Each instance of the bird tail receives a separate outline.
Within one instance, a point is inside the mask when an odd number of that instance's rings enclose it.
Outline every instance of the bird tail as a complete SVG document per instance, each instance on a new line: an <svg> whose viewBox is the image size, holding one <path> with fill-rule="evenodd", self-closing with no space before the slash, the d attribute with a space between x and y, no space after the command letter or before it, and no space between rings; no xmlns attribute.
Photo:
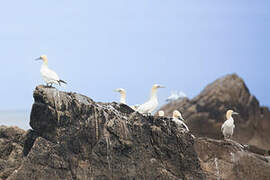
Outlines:
<svg viewBox="0 0 270 180"><path fill-rule="evenodd" d="M61 83L67 84L65 81L61 80L58 81L58 82L61 87Z"/></svg>

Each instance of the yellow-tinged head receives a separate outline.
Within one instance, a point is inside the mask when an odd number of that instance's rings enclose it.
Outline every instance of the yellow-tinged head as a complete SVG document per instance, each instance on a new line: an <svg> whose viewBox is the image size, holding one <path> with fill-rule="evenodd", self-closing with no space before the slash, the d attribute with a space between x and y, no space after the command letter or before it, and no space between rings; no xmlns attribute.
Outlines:
<svg viewBox="0 0 270 180"><path fill-rule="evenodd" d="M118 88L113 91L117 92L121 93L119 94L126 93L125 89L121 88Z"/></svg>
<svg viewBox="0 0 270 180"><path fill-rule="evenodd" d="M173 113L173 118L181 119L183 122L184 120L181 114L178 110L174 110Z"/></svg>
<svg viewBox="0 0 270 180"><path fill-rule="evenodd" d="M35 60L41 60L45 63L48 63L48 59L46 55L41 55L40 57Z"/></svg>
<svg viewBox="0 0 270 180"><path fill-rule="evenodd" d="M164 117L165 114L163 110L159 110L161 111L158 111L158 116L160 117Z"/></svg>
<svg viewBox="0 0 270 180"><path fill-rule="evenodd" d="M229 119L233 116L231 115L238 115L240 113L235 112L232 110L228 110L226 113L226 118Z"/></svg>
<svg viewBox="0 0 270 180"><path fill-rule="evenodd" d="M164 88L166 87L158 84L154 84L152 88L153 89Z"/></svg>

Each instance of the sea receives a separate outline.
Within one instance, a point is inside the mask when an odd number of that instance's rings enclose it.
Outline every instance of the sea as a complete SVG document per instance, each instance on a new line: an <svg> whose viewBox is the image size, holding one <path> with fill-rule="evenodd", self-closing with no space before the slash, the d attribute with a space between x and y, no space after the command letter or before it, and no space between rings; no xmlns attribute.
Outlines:
<svg viewBox="0 0 270 180"><path fill-rule="evenodd" d="M29 126L30 118L30 111L24 110L0 110L0 125L11 126L16 126L22 129L26 130L30 129L30 124Z"/></svg>

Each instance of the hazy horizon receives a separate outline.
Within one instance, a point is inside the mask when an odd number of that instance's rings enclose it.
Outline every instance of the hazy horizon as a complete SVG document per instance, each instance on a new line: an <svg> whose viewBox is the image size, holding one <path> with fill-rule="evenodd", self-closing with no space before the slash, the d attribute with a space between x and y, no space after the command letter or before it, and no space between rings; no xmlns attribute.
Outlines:
<svg viewBox="0 0 270 180"><path fill-rule="evenodd" d="M237 73L245 82L251 93L256 96L260 103L265 106L270 107L270 85L269 81L270 77L270 50L270 1L264 0L255 1L245 0L232 0L216 2L208 0L202 1L185 1L181 0L163 1L146 1L142 0L132 1L117 0L113 1L90 1L86 0L74 1L37 1L31 0L15 2L5 1L0 8L1 27L0 31L1 47L0 57L2 70L0 72L2 88L0 88L1 99L0 110L24 109L30 111L33 101L33 89L40 84L44 84L39 74L41 62L33 60L43 54L47 54L49 62L49 67L57 72L61 79L65 80L69 84L65 87L56 87L60 90L75 92L86 95L96 101L105 102L118 101L119 95L112 90L119 88L125 88L127 92L127 104L140 104L148 100L150 89L154 83L158 83L167 87L158 91L161 104L168 97L173 90L183 91L190 98L199 94L206 85L227 74Z"/></svg>
<svg viewBox="0 0 270 180"><path fill-rule="evenodd" d="M25 129L25 130L30 129L30 124L29 126L30 118L30 111L26 110L6 110L4 111L0 110L0 120L1 124L0 125L11 126L16 126L20 128Z"/></svg>

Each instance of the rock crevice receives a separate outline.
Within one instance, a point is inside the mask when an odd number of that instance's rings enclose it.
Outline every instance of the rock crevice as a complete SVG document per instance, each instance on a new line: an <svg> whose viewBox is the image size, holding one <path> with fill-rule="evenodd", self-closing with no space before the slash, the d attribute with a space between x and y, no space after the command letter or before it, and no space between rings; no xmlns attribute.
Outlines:
<svg viewBox="0 0 270 180"><path fill-rule="evenodd" d="M200 167L199 161L193 146L194 140L188 132L181 128L178 128L174 122L169 119L158 118L150 116L146 117L134 111L126 105L114 103L97 103L85 96L74 93L67 93L59 91L54 88L50 88L38 86L34 92L34 97L35 101L32 108L30 124L33 129L25 133L25 139L22 153L24 156L19 168L10 175L8 179L117 179L205 179L204 173Z"/></svg>

